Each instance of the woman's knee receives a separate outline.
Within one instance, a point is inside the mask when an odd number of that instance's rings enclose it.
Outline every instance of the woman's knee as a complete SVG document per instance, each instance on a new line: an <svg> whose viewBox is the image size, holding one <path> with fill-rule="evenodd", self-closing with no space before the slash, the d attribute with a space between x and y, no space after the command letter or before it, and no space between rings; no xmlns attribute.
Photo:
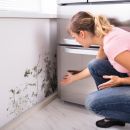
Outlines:
<svg viewBox="0 0 130 130"><path fill-rule="evenodd" d="M94 59L92 60L88 63L88 69L91 71L96 70L100 68L102 63L105 61L101 59Z"/></svg>
<svg viewBox="0 0 130 130"><path fill-rule="evenodd" d="M97 76L102 76L108 73L108 69L110 72L112 69L112 68L109 61L105 59L95 59L91 61L88 63L88 68L90 72L92 75L92 76L99 75Z"/></svg>
<svg viewBox="0 0 130 130"><path fill-rule="evenodd" d="M96 92L92 93L86 97L85 102L85 106L87 110L94 111L94 113L97 109L98 103L98 98Z"/></svg>

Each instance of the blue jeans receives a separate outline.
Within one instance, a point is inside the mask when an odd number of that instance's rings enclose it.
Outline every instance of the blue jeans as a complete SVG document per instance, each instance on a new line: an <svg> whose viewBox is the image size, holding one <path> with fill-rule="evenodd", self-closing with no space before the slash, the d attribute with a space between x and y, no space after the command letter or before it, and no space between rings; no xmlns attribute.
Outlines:
<svg viewBox="0 0 130 130"><path fill-rule="evenodd" d="M113 88L108 88L101 90L98 89L98 91L92 93L86 97L85 102L85 107L90 110L94 112L96 114L103 116L107 118L114 119L130 123L130 85L119 85L121 86L111 87ZM125 73L121 73L115 70L109 62L108 60L100 60L94 59L96 60L92 60L88 65L88 68L91 74L94 79L97 86L102 83L106 82L108 80L103 79L103 75L116 75L122 77L127 77L129 76Z"/></svg>

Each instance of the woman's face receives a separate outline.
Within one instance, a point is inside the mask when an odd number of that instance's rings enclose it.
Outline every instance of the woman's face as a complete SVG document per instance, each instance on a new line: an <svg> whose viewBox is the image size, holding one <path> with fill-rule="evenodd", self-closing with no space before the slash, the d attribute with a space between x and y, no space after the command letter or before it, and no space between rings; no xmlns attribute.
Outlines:
<svg viewBox="0 0 130 130"><path fill-rule="evenodd" d="M71 31L71 36L79 43L84 47L87 48L92 44L92 34L86 31L80 31L80 33L79 34L72 32Z"/></svg>

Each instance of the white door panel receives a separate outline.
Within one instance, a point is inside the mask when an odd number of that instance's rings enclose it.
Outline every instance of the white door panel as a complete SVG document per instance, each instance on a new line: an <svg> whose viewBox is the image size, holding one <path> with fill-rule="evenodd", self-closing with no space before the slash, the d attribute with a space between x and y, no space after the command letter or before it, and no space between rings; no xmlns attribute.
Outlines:
<svg viewBox="0 0 130 130"><path fill-rule="evenodd" d="M81 54L69 53L65 52L65 48L67 47L59 46L58 49L58 81L58 86L59 94L62 100L76 103L80 104L84 104L85 99L86 95L87 95L92 92L97 90L96 86L92 77L88 78L87 78L83 80L78 81L67 86L61 87L59 83L60 81L63 77L67 71L68 70L82 70L86 68L89 61L95 58L95 55L89 55Z"/></svg>

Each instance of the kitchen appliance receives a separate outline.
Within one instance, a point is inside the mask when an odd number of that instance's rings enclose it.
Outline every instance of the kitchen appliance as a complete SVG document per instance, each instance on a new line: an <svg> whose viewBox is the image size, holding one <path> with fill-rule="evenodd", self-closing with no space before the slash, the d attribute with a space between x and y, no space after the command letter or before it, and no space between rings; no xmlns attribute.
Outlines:
<svg viewBox="0 0 130 130"><path fill-rule="evenodd" d="M86 49L84 48L73 40L71 39L65 39L64 42L64 44L60 44L58 47L58 81L61 82L59 81L63 78L67 71L71 70L76 71L80 71L88 67L87 66L87 65L89 62L90 61L96 57L98 50L98 46L91 46L90 48ZM63 86L58 85L58 91L61 98L63 100L71 102L80 104L84 104L84 100L87 94L91 92L96 91L96 87L94 82L92 78L90 77L85 79L84 79L63 87Z"/></svg>
<svg viewBox="0 0 130 130"><path fill-rule="evenodd" d="M118 1L117 3L105 2L100 4L101 3L98 0L88 0L87 2L81 3L84 1L82 1L78 3L67 3L67 0L66 1L67 4L59 4L58 7L58 92L59 96L62 100L79 104L84 104L84 103L86 96L92 92L97 90L96 86L92 78L92 77L84 79L80 81L78 81L67 86L61 87L60 82L61 81L68 70L79 70L79 71L87 67L87 65L91 60L95 58L98 50L98 46L93 46L90 48L84 48L70 37L67 32L67 26L71 17L75 14L80 11L87 11L92 13L96 15L104 15L108 17L111 23L127 30L130 30L130 19L129 15L130 9L130 2L127 2L124 0L125 2ZM106 0L100 0L100 1L104 1ZM98 5L96 2L99 2L99 3ZM111 1L111 0L107 0L107 1ZM113 0L113 1L117 1L115 0Z"/></svg>

